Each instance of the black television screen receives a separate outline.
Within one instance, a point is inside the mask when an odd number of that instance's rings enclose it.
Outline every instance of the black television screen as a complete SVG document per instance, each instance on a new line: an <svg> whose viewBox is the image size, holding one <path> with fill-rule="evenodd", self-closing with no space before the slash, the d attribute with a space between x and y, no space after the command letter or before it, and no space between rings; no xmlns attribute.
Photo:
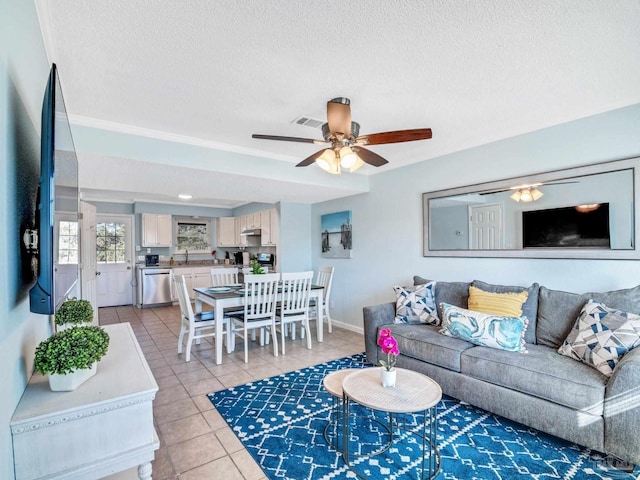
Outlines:
<svg viewBox="0 0 640 480"><path fill-rule="evenodd" d="M522 212L523 238L523 248L530 248L610 248L609 203L603 203L598 205L588 206L575 206L542 210L526 211Z"/></svg>
<svg viewBox="0 0 640 480"><path fill-rule="evenodd" d="M36 216L36 228L38 232L37 258L38 268L36 284L30 289L30 309L32 313L52 315L58 306L77 284L79 277L79 232L77 218L79 207L78 180L78 164L56 66L53 63L45 91L42 110L41 153L41 163ZM73 221L64 223L64 230L57 239L56 212L65 212Z"/></svg>

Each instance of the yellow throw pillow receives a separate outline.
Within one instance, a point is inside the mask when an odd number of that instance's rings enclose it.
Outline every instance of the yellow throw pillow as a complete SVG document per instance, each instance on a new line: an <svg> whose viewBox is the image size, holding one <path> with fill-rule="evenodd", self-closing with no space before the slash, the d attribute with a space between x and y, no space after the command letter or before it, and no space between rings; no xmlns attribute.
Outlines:
<svg viewBox="0 0 640 480"><path fill-rule="evenodd" d="M522 316L522 307L528 297L528 293L526 290L519 293L497 293L487 292L470 285L469 290L468 309L475 311L492 314L505 316L518 317Z"/></svg>

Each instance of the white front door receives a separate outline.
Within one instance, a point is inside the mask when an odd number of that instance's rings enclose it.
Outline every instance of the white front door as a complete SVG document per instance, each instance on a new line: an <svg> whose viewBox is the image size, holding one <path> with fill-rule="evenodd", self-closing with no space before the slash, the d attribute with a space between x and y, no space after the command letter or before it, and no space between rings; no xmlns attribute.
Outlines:
<svg viewBox="0 0 640 480"><path fill-rule="evenodd" d="M96 223L96 234L97 282L96 286L98 307L125 305L131 305L133 301L134 270L132 260L132 254L133 224L131 215L98 215Z"/></svg>
<svg viewBox="0 0 640 480"><path fill-rule="evenodd" d="M492 205L472 206L469 207L470 228L469 245L470 249L490 250L502 248L503 241L502 240L503 231L502 226L502 204L490 204Z"/></svg>
<svg viewBox="0 0 640 480"><path fill-rule="evenodd" d="M99 318L97 298L97 284L96 231L96 206L84 202L80 202L81 216L80 225L81 253L80 257L81 261L80 273L82 298L90 302L94 310L94 318L92 324L96 326L99 325Z"/></svg>

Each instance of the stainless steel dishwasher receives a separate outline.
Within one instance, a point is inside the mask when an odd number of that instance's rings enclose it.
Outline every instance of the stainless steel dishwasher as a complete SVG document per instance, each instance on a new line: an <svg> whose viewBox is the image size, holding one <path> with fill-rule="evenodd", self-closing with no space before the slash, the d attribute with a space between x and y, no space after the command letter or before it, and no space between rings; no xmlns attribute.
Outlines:
<svg viewBox="0 0 640 480"><path fill-rule="evenodd" d="M143 307L172 304L171 293L171 269L161 268L142 268L137 271L139 272L138 279L140 287L140 306Z"/></svg>

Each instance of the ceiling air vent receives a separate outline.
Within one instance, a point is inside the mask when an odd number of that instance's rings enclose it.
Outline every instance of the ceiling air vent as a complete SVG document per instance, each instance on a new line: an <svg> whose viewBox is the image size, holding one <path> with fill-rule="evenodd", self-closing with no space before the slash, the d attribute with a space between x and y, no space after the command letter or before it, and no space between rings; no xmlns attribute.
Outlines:
<svg viewBox="0 0 640 480"><path fill-rule="evenodd" d="M297 118L291 123L294 123L298 125L308 126L314 128L320 128L325 122L322 120L315 119L307 116L301 116Z"/></svg>

